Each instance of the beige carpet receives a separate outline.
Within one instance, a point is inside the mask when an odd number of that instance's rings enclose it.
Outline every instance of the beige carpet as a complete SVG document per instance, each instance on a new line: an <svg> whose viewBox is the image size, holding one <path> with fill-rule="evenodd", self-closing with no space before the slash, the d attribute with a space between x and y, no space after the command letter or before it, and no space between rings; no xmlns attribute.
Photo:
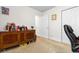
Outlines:
<svg viewBox="0 0 79 59"><path fill-rule="evenodd" d="M32 43L28 44L30 45L25 44L15 48L6 50L1 53L53 53L51 52L55 53L57 52L58 53L62 53L71 52L70 46L69 45L58 42L51 40L39 37L38 37L36 42Z"/></svg>

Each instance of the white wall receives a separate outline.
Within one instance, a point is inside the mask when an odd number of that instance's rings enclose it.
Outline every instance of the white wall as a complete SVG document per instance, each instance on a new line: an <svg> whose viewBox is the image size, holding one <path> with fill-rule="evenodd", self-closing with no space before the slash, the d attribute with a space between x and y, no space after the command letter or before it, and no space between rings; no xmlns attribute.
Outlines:
<svg viewBox="0 0 79 59"><path fill-rule="evenodd" d="M55 7L50 10L49 10L45 12L44 12L42 17L46 18L42 20L44 21L47 20L48 20L49 23L46 24L48 25L44 25L49 27L48 28L48 38L54 40L58 41L63 42L61 39L61 11L72 7L73 6L57 6L59 7ZM57 19L55 20L51 20L51 16L52 14L56 14L57 15ZM44 31L46 28L43 28ZM44 33L43 35L45 35ZM45 26L43 26L43 27L44 27Z"/></svg>
<svg viewBox="0 0 79 59"><path fill-rule="evenodd" d="M52 39L57 41L61 41L61 16L60 18L61 14L60 9L59 9L55 7L54 9L50 10L47 12L48 14L49 19L48 17L49 23L49 39ZM52 14L56 14L57 15L57 19L55 20L51 20L51 16Z"/></svg>
<svg viewBox="0 0 79 59"><path fill-rule="evenodd" d="M1 25L3 30L3 28L6 24L8 22L13 22L17 24L15 25L26 25L29 29L31 25L32 26L35 26L35 17L36 15L40 16L42 13L38 11L26 6L21 6L23 7L19 6L20 7L14 6L5 6L7 7L11 10L10 11L9 15L4 15L0 13L0 27ZM1 10L1 6L0 9ZM0 12L1 12L2 11L0 11Z"/></svg>

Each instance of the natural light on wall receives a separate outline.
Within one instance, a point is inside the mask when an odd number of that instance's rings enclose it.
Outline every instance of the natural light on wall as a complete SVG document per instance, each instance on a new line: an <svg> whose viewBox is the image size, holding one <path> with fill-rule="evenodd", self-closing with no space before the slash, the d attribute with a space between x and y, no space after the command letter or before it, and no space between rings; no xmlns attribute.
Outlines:
<svg viewBox="0 0 79 59"><path fill-rule="evenodd" d="M38 36L40 27L38 26L40 26L39 22L40 18L39 16L35 16L35 25L36 33Z"/></svg>

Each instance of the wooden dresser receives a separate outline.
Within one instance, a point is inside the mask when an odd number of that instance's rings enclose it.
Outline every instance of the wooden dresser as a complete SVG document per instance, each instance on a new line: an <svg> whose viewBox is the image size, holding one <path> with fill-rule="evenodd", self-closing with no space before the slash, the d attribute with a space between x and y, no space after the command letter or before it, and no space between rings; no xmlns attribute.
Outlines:
<svg viewBox="0 0 79 59"><path fill-rule="evenodd" d="M9 32L0 32L0 48L1 50L7 48L11 47L22 44L31 42L35 42L36 40L36 35L35 30L29 30L25 31L21 31Z"/></svg>

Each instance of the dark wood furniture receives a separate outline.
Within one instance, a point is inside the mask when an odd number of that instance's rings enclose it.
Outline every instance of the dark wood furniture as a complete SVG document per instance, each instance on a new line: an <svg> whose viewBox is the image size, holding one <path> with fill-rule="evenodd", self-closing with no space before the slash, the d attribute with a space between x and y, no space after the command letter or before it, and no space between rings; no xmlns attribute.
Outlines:
<svg viewBox="0 0 79 59"><path fill-rule="evenodd" d="M35 30L29 30L25 31L21 31L7 32L0 32L0 48L1 50L7 48L11 47L22 44L31 42L35 42L36 41L36 37Z"/></svg>

